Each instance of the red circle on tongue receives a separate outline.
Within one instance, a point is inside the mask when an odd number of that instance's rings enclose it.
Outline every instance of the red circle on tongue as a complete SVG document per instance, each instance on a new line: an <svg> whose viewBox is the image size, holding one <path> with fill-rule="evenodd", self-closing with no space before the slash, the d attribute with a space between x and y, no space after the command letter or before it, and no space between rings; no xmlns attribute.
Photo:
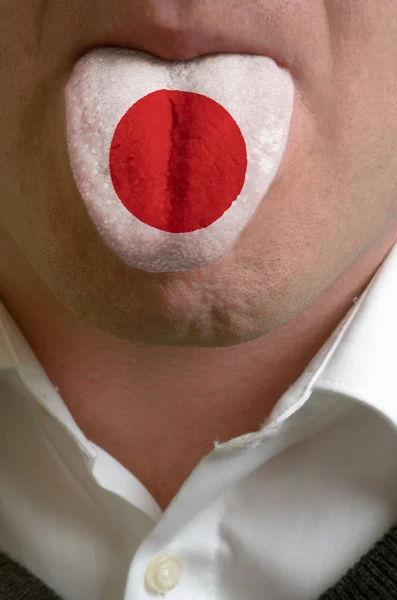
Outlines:
<svg viewBox="0 0 397 600"><path fill-rule="evenodd" d="M111 179L116 193L123 205L139 220L155 228L168 232L179 233L190 232L207 227L221 217L237 198L244 184L247 167L247 155L245 142L239 127L227 110L217 102L202 94L172 90L158 90L138 100L125 114L117 125L110 148L109 159Z"/></svg>

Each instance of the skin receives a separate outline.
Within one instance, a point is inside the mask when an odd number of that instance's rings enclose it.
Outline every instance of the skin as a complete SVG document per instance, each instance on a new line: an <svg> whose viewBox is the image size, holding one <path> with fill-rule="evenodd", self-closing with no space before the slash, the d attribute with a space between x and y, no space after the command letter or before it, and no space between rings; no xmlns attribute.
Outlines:
<svg viewBox="0 0 397 600"><path fill-rule="evenodd" d="M299 376L366 287L397 239L397 5L395 0L300 0L296 2L261 0L219 0L215 2L191 0L122 0L87 2L80 0L0 0L0 85L8 92L0 94L0 298L23 332L82 430L135 474L164 509L198 462L212 449L214 440L223 441L258 429L282 394ZM270 55L291 72L296 85L296 100L290 138L283 164L265 201L231 252L212 267L184 273L151 274L125 267L97 236L74 183L68 160L65 133L64 88L75 61L90 48L105 45L119 45L147 51L166 59L187 60L203 54L234 51ZM226 39L232 30L234 42Z"/></svg>

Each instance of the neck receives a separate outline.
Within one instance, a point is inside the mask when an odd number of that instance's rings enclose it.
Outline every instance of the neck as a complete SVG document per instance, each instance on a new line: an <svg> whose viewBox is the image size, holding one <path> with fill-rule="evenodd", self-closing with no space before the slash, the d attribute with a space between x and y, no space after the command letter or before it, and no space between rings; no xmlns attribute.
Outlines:
<svg viewBox="0 0 397 600"><path fill-rule="evenodd" d="M363 252L351 267L302 313L281 328L259 339L237 346L222 348L172 348L133 344L119 340L78 320L65 309L33 272L23 257L2 249L0 263L0 288L1 300L22 331L53 384L59 388L59 392L74 418L88 438L105 449L135 474L153 493L163 507L198 462L211 451L215 440L221 442L258 429L282 395L299 376L352 306L354 298L360 296L394 244L397 236L395 232ZM176 481L167 498L154 490L158 478L153 466L164 464L167 455L167 469L174 463Z"/></svg>

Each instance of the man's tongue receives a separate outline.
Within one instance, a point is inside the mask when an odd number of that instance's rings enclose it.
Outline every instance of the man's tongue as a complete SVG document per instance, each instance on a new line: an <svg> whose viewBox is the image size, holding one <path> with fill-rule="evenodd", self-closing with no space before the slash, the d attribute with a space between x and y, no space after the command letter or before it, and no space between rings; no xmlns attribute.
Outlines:
<svg viewBox="0 0 397 600"><path fill-rule="evenodd" d="M211 265L229 251L252 218L275 178L285 152L293 114L294 84L290 74L266 57L232 54L212 55L185 62L168 62L140 52L108 48L91 51L76 64L66 88L67 131L70 161L76 184L96 229L106 244L129 266L150 272L184 271Z"/></svg>

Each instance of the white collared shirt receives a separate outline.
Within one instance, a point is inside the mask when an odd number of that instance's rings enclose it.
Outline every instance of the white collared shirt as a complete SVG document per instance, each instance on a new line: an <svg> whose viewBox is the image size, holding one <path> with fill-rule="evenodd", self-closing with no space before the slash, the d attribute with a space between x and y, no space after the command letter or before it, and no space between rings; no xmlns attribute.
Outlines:
<svg viewBox="0 0 397 600"><path fill-rule="evenodd" d="M337 581L397 520L397 244L391 251L367 289L294 385L284 394L260 430L218 445L198 464L164 513L135 476L84 436L4 306L0 304L0 549L28 568L66 600L308 600L314 600Z"/></svg>

